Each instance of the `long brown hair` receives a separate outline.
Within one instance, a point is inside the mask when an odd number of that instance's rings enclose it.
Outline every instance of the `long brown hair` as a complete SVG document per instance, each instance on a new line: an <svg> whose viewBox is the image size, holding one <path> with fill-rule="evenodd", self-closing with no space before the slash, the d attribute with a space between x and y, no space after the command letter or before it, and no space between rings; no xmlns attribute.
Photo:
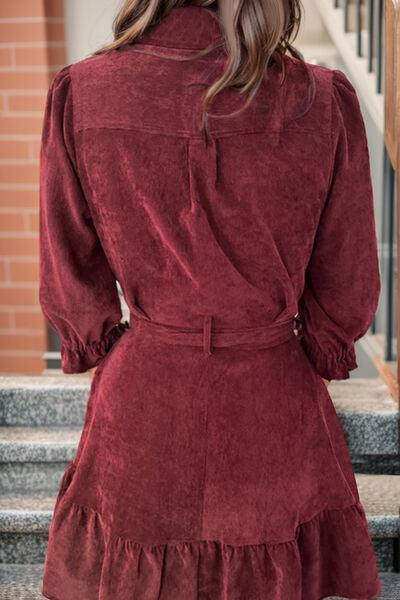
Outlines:
<svg viewBox="0 0 400 600"><path fill-rule="evenodd" d="M292 42L296 37L302 20L302 8L301 0L124 0L122 5L113 22L113 30L114 40L96 50L93 54L101 54L117 49L125 44L133 42L168 15L173 8L189 4L217 9L211 13L220 21L222 37L221 43L227 55L226 67L221 76L208 87L203 99L203 126L207 131L207 122L208 108L214 97L225 88L235 87L248 98L241 110L224 116L230 116L246 108L256 93L271 59L277 60L288 51L294 57L304 60L301 54L293 47ZM170 56L176 60L190 60L199 56L203 56L215 48L214 44L190 56ZM281 61L283 81L285 74L283 61Z"/></svg>

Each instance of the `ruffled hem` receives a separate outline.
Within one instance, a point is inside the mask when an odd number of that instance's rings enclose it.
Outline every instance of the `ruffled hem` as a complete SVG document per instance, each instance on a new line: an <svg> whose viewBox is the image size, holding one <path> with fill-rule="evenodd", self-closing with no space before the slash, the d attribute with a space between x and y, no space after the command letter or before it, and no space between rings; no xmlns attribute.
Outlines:
<svg viewBox="0 0 400 600"><path fill-rule="evenodd" d="M322 352L320 347L315 345L308 336L300 332L299 340L307 356L317 372L322 377L329 380L341 380L350 378L349 371L358 368L354 345L343 347L335 353L326 353Z"/></svg>
<svg viewBox="0 0 400 600"><path fill-rule="evenodd" d="M375 553L369 535L363 506L359 503L338 509L325 509L309 521L299 524L294 539L286 542L233 545L215 540L186 540L150 545L112 535L111 529L99 513L92 509L69 501L58 505L52 524L45 564L42 593L47 598L53 600L99 600L196 600L200 598L216 600L319 600L333 596L364 600L373 600L382 590L377 570Z"/></svg>
<svg viewBox="0 0 400 600"><path fill-rule="evenodd" d="M85 345L79 343L74 345L64 341L61 346L61 366L64 373L80 373L84 372L100 363L102 359L110 350L115 343L130 326L129 321L124 321L116 324L104 335L102 339L91 342Z"/></svg>

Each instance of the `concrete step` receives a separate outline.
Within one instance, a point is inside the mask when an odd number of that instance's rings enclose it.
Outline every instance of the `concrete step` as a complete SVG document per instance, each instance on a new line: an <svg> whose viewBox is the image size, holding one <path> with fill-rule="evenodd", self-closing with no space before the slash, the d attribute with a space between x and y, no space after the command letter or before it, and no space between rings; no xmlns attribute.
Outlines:
<svg viewBox="0 0 400 600"><path fill-rule="evenodd" d="M81 433L81 427L0 427L0 489L3 493L34 492L42 491L56 492L60 482L62 474L68 463L74 457Z"/></svg>
<svg viewBox="0 0 400 600"><path fill-rule="evenodd" d="M18 494L3 494L0 498L0 563L38 563L43 562L46 548L48 531L56 496L45 494L28 495ZM400 535L400 476L382 475L363 475L356 475L361 499L364 505L368 519L368 524L377 554L379 569L383 571L391 571L400 570L400 565L398 561L398 554Z"/></svg>
<svg viewBox="0 0 400 600"><path fill-rule="evenodd" d="M40 590L42 580L43 568L42 564L11 564L9 565L0 565L0 596L1 600L43 600ZM377 600L400 600L400 573L384 572L380 574L383 589L382 593ZM331 597L326 600L346 600L338 597Z"/></svg>
<svg viewBox="0 0 400 600"><path fill-rule="evenodd" d="M75 454L81 430L86 400L89 389L88 381L80 376L59 376L47 377L0 378L0 405L3 425L0 429L0 488L5 492L56 492L64 469ZM330 387L330 392L342 424L352 457L354 470L360 473L375 473L400 474L399 437L399 416L396 404L387 391L387 387L377 380L355 380L333 381ZM80 421L79 425L37 425L42 421L66 423L69 419L73 423ZM37 426L31 427L11 424L20 421L27 425L31 419Z"/></svg>
<svg viewBox="0 0 400 600"><path fill-rule="evenodd" d="M340 419L354 464L358 461L363 465L363 456L365 466L369 462L379 464L379 460L383 463L397 465L397 472L400 473L399 418L399 409L388 388L380 378L354 378L352 379L331 382L328 389L337 413Z"/></svg>
<svg viewBox="0 0 400 600"><path fill-rule="evenodd" d="M368 519L369 529L377 556L379 570L384 571L400 570L400 559L399 555L400 545L400 475L380 475L356 474L357 485Z"/></svg>
<svg viewBox="0 0 400 600"><path fill-rule="evenodd" d="M29 426L33 427L70 426L82 426L90 382L86 373L81 375L37 376L0 376L0 426Z"/></svg>
<svg viewBox="0 0 400 600"><path fill-rule="evenodd" d="M9 495L3 494L0 498L0 563L44 563L49 528L56 497L43 494L29 495Z"/></svg>
<svg viewBox="0 0 400 600"><path fill-rule="evenodd" d="M40 592L40 587L42 582L43 564L0 564L0 600L43 600L44 596Z"/></svg>
<svg viewBox="0 0 400 600"><path fill-rule="evenodd" d="M90 385L90 378L85 374L77 375L0 377L0 426L9 426L54 427L59 426L82 427ZM394 457L397 461L399 453L399 410L387 387L380 378L351 378L344 381L332 381L329 387L329 391L341 422L352 456L357 458L365 455L369 457Z"/></svg>

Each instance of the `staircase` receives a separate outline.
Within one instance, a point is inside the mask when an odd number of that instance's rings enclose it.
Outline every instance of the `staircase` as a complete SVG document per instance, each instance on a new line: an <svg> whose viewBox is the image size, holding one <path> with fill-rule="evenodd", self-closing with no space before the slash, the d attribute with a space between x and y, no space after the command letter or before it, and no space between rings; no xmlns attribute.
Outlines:
<svg viewBox="0 0 400 600"><path fill-rule="evenodd" d="M50 521L57 491L64 469L73 458L79 440L89 388L88 376L83 375L37 376L35 377L0 377L0 600L34 600L42 598L39 589ZM354 379L332 382L329 389L341 422L351 453L360 494L368 516L368 523L376 552L384 590L380 598L387 600L400 600L400 468L399 445L399 412L385 385L378 379Z"/></svg>

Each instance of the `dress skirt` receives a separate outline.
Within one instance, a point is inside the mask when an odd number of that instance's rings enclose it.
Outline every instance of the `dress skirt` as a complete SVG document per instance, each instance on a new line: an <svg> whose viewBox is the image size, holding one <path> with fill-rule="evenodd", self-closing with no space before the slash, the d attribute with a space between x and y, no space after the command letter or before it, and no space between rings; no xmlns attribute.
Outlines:
<svg viewBox="0 0 400 600"><path fill-rule="evenodd" d="M150 323L135 317L135 323L118 339L98 367L92 379L84 425L76 455L64 472L51 524L42 591L50 600L318 600L332 595L365 600L374 598L381 590L374 551L341 425L323 379L318 375L299 342L288 319L267 327L213 333L211 319L205 319L202 330L186 330Z"/></svg>

